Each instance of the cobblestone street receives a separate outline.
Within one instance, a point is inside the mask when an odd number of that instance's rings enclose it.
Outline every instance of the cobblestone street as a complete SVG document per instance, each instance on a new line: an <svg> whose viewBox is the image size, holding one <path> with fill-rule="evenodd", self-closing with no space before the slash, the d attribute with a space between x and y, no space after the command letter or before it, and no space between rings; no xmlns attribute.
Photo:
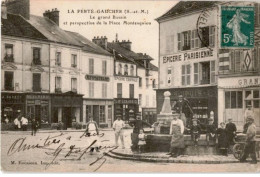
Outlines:
<svg viewBox="0 0 260 177"><path fill-rule="evenodd" d="M84 151L89 145L89 137L81 137L84 132L61 132L45 132L41 131L35 136L31 136L30 132L2 132L1 136L2 138L2 169L10 171L47 171L47 172L67 171L81 172L85 171L110 172L124 172L128 171L133 172L188 172L201 172L203 167L203 172L241 172L260 171L259 164L254 165L246 163L240 164L241 163L223 164L202 164L168 163L156 163L122 160L111 158L103 155L103 152L106 152L112 149L114 145L114 135L112 130L100 131L105 135L99 139L103 148L100 153L95 152L91 156L88 149L85 154ZM130 144L130 134L132 130L125 130L125 137L126 151L128 151ZM22 147L26 144L27 150L18 150L20 145L24 139ZM32 148L37 145L40 146L44 146L44 148ZM74 147L71 154L69 154L72 145ZM11 148L13 143L17 142L13 149ZM53 161L51 165L47 164ZM15 168L11 167L15 164Z"/></svg>

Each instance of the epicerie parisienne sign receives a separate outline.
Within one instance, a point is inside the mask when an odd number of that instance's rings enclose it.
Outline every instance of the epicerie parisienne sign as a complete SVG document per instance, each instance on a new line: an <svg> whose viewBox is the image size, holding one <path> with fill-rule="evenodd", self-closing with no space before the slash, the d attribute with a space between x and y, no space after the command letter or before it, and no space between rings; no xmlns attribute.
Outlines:
<svg viewBox="0 0 260 177"><path fill-rule="evenodd" d="M220 43L222 48L253 48L254 46L254 7L250 6L241 7L227 6L222 6L221 9L221 43Z"/></svg>
<svg viewBox="0 0 260 177"><path fill-rule="evenodd" d="M214 54L213 50L209 49L205 49L207 50L201 50L189 52L176 54L174 55L163 56L163 64L168 63L176 62L181 61L185 61L195 59L207 58L215 56L212 54Z"/></svg>

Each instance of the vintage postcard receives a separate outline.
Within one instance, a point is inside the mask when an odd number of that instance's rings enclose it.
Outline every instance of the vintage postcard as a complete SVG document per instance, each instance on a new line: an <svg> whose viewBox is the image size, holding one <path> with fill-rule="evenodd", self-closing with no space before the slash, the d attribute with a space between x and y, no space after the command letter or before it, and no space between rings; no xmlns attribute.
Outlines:
<svg viewBox="0 0 260 177"><path fill-rule="evenodd" d="M1 171L7 172L133 172L260 172L260 15L260 3L256 1L102 1L77 0L1 0Z"/></svg>

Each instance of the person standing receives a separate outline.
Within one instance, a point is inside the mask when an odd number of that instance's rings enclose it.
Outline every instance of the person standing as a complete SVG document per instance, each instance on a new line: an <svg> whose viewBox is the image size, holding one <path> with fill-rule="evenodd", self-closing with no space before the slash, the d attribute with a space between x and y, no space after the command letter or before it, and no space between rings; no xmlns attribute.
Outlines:
<svg viewBox="0 0 260 177"><path fill-rule="evenodd" d="M215 141L216 126L214 124L214 119L211 117L210 117L208 125L206 127L206 134L207 146L209 146L209 142L211 141Z"/></svg>
<svg viewBox="0 0 260 177"><path fill-rule="evenodd" d="M184 138L183 134L184 130L184 126L183 121L178 118L179 115L177 114L173 114L173 120L171 121L170 132L170 133L172 136L170 149L170 153L168 155L175 158L182 154L185 147L184 142Z"/></svg>
<svg viewBox="0 0 260 177"><path fill-rule="evenodd" d="M225 123L223 122L220 123L220 128L217 129L216 133L217 137L217 141L218 145L217 146L220 154L226 156L228 155L228 145L229 145L227 137L227 130L225 128Z"/></svg>
<svg viewBox="0 0 260 177"><path fill-rule="evenodd" d="M231 118L229 118L228 121L227 125L226 123L227 137L229 145L233 145L234 143L234 138L236 135L236 133L237 129L235 124L233 123Z"/></svg>
<svg viewBox="0 0 260 177"><path fill-rule="evenodd" d="M21 122L19 121L19 117L16 117L14 121L15 129L16 130L20 130L21 128Z"/></svg>
<svg viewBox="0 0 260 177"><path fill-rule="evenodd" d="M116 116L117 118L116 122L115 120L113 124L113 129L115 132L115 143L117 147L118 145L118 138L120 137L121 142L122 146L122 150L123 149L125 148L124 143L124 133L123 129L125 126L124 122L125 121L121 120L121 114L117 114Z"/></svg>
<svg viewBox="0 0 260 177"><path fill-rule="evenodd" d="M89 117L90 121L88 123L87 121L86 128L86 136L88 137L89 143L90 144L92 144L95 140L96 142L91 146L90 150L90 154L92 154L96 149L96 152L99 152L99 139L98 134L99 136L99 131L97 123L94 120L93 122L93 118L91 114Z"/></svg>
<svg viewBox="0 0 260 177"><path fill-rule="evenodd" d="M246 120L248 116L250 116L254 118L254 112L252 108L252 105L247 105L247 107L244 114L244 119Z"/></svg>
<svg viewBox="0 0 260 177"><path fill-rule="evenodd" d="M34 119L36 118L33 118L31 123L32 129L32 133L31 134L32 136L36 136L37 128L38 130L39 125L37 120Z"/></svg>
<svg viewBox="0 0 260 177"><path fill-rule="evenodd" d="M248 128L246 134L246 142L245 146L244 151L240 159L240 162L246 162L246 160L249 154L251 154L250 155L252 159L252 164L257 164L256 154L255 147L256 143L255 141L256 131L256 127L254 123L254 118L252 116L248 116L247 118L248 122Z"/></svg>
<svg viewBox="0 0 260 177"><path fill-rule="evenodd" d="M132 146L131 147L132 151L134 151L138 150L138 142L139 138L138 137L141 129L142 131L145 124L146 125L150 127L152 126L148 123L142 120L141 119L141 114L139 113L136 114L136 119L133 121L129 122L129 125L134 127L133 132L131 135Z"/></svg>
<svg viewBox="0 0 260 177"><path fill-rule="evenodd" d="M23 116L22 116L21 120L22 128L23 131L27 131L28 119Z"/></svg>

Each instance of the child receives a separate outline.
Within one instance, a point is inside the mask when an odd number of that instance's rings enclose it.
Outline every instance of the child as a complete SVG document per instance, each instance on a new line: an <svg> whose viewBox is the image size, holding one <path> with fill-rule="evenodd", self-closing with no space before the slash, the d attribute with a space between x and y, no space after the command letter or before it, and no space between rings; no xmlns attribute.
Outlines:
<svg viewBox="0 0 260 177"><path fill-rule="evenodd" d="M191 132L191 136L194 143L194 146L197 146L198 144L199 139L200 137L201 129L200 124L199 126L196 117L192 119L193 125L192 123Z"/></svg>
<svg viewBox="0 0 260 177"><path fill-rule="evenodd" d="M227 132L225 128L225 123L223 122L220 123L220 128L218 128L216 132L217 137L218 147L217 145L220 154L226 156L228 155L228 147Z"/></svg>
<svg viewBox="0 0 260 177"><path fill-rule="evenodd" d="M138 136L139 142L138 140L138 145L139 153L143 152L144 150L144 145L146 144L145 139L145 135L143 130L141 129L139 135Z"/></svg>

